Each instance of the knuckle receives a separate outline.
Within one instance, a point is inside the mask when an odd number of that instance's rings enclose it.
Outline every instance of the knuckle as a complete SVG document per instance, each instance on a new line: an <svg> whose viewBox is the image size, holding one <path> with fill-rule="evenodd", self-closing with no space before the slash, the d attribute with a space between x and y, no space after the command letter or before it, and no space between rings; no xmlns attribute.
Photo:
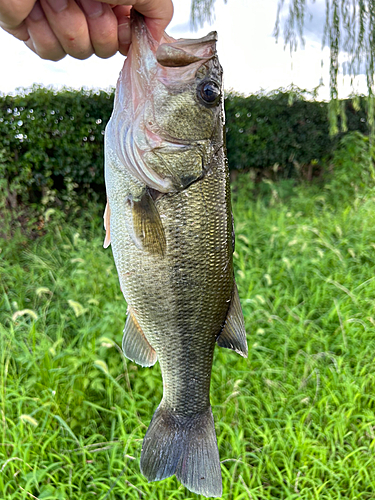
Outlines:
<svg viewBox="0 0 375 500"><path fill-rule="evenodd" d="M116 46L110 45L112 46L102 47L95 47L95 55L102 59L106 59L111 57L116 54L116 53L118 49L117 44Z"/></svg>
<svg viewBox="0 0 375 500"><path fill-rule="evenodd" d="M66 53L68 53L68 54L76 59L80 60L84 60L89 58L94 52L92 49L90 50L86 50L80 51L72 50Z"/></svg>
<svg viewBox="0 0 375 500"><path fill-rule="evenodd" d="M56 49L56 47L50 48L52 47L48 48L38 48L37 51L38 56L43 60L58 61L62 59L66 56L66 53L60 49Z"/></svg>

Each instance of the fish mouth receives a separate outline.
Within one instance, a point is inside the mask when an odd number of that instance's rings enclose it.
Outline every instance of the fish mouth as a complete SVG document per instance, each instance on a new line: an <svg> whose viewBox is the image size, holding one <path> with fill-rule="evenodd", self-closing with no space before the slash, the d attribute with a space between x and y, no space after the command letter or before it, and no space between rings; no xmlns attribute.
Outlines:
<svg viewBox="0 0 375 500"><path fill-rule="evenodd" d="M212 31L207 35L199 39L185 39L167 43L163 43L158 46L155 56L157 61L161 66L168 67L184 67L199 62L202 64L215 57L216 53L217 31Z"/></svg>
<svg viewBox="0 0 375 500"><path fill-rule="evenodd" d="M151 130L147 128L145 128L146 135L149 148L149 151L162 151L166 153L180 152L190 150L204 145L208 140L199 140L183 139L175 137L165 133L160 130L158 134Z"/></svg>
<svg viewBox="0 0 375 500"><path fill-rule="evenodd" d="M207 143L212 141L212 137L205 139L185 139L176 137L169 134L159 126L155 126L155 121L152 129L143 122L146 144L145 152L154 152L173 153L182 152L195 149L196 148L203 148Z"/></svg>
<svg viewBox="0 0 375 500"><path fill-rule="evenodd" d="M217 32L213 31L198 39L175 39L164 32L163 36L160 43L153 38L144 20L144 16L132 8L130 17L132 29L132 39L137 41L136 46L143 40L147 44L154 54L157 61L161 66L168 67L177 67L186 66L196 62L204 62L210 59L216 55L216 43L218 39Z"/></svg>

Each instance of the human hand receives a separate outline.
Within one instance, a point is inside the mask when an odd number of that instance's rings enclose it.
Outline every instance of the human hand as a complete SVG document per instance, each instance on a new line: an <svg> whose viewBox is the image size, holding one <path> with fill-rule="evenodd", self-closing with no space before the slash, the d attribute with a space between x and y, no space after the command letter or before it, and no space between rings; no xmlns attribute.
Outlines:
<svg viewBox="0 0 375 500"><path fill-rule="evenodd" d="M27 46L42 58L56 61L62 59L67 54L79 59L86 59L94 53L101 58L107 58L119 51L126 56L131 42L130 13L132 6L144 16L147 25L155 39L159 40L164 30L171 20L173 13L172 0L36 0L0 0L0 27L17 38L24 41Z"/></svg>

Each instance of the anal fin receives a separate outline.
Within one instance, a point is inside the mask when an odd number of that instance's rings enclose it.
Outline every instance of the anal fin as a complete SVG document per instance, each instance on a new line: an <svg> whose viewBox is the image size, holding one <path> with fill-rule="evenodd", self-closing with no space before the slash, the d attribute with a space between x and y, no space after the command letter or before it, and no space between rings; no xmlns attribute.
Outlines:
<svg viewBox="0 0 375 500"><path fill-rule="evenodd" d="M127 220L129 233L136 247L148 253L157 255L164 256L166 248L166 240L164 230L159 213L156 207L153 199L147 191L138 202L130 199L127 200L128 208Z"/></svg>
<svg viewBox="0 0 375 500"><path fill-rule="evenodd" d="M219 346L231 349L244 357L248 357L248 348L246 338L246 333L243 315L236 283L234 283L233 295L225 323L222 331L216 341Z"/></svg>
<svg viewBox="0 0 375 500"><path fill-rule="evenodd" d="M157 359L156 353L146 338L140 326L134 316L130 307L129 307L127 319L126 321L122 343L122 350L127 358L145 367L153 366Z"/></svg>

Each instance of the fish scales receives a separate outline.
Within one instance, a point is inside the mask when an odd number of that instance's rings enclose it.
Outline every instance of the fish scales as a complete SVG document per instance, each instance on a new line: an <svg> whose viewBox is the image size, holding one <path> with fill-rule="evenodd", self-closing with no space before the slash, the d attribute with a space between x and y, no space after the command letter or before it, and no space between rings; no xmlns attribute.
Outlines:
<svg viewBox="0 0 375 500"><path fill-rule="evenodd" d="M159 361L163 379L163 398L153 417L143 443L140 471L150 480L160 480L175 474L180 481L192 491L208 496L220 496L222 492L219 456L209 396L211 373L215 342L247 356L246 335L233 272L233 234L229 179L223 132L224 119L222 101L221 69L215 50L216 34L212 33L199 40L174 40L165 35L160 45L151 38L141 15L132 13L133 44L131 54L126 62L117 87L114 111L106 130L106 163L105 172L108 203L105 215L106 234L105 246L111 243L121 287L128 304L128 316L124 330L123 349L126 356L144 366L150 366Z"/></svg>
<svg viewBox="0 0 375 500"><path fill-rule="evenodd" d="M231 217L226 200L228 196L228 179L223 159L213 163L212 168L202 181L193 184L184 191L161 198L156 204L163 221L166 237L166 256L162 259L136 249L132 252L122 252L122 248L130 248L134 246L126 229L125 214L111 211L111 235L121 234L122 238L113 238L112 245L122 290L126 290L127 303L137 311L137 320L148 340L156 352L161 366L164 384L164 398L175 409L183 413L207 407L213 351L216 339L225 320L233 287L233 272L230 235Z"/></svg>

